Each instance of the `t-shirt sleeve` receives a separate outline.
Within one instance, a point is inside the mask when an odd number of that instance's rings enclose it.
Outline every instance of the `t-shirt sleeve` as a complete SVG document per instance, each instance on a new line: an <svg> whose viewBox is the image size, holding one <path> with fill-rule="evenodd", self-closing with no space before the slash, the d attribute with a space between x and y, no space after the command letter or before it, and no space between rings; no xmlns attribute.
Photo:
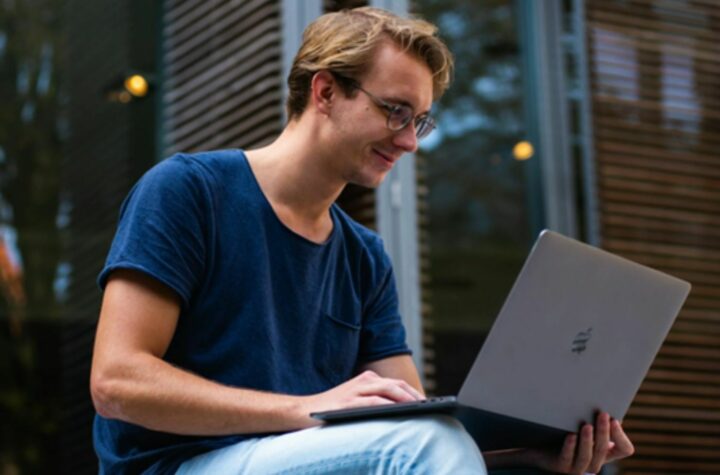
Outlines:
<svg viewBox="0 0 720 475"><path fill-rule="evenodd" d="M181 297L184 305L188 305L194 290L202 278L205 265L208 223L211 218L211 203L208 189L201 177L196 164L183 156L175 156L160 163L147 172L132 189L122 205L118 227L104 267L98 278L98 284L103 290L110 274L116 269L130 269L140 271L158 280L172 289Z"/></svg>
<svg viewBox="0 0 720 475"><path fill-rule="evenodd" d="M363 310L363 320L359 358L360 363L367 363L388 357L403 354L412 354L406 342L406 334L399 311L399 304L394 273L389 258L382 248L379 252L377 269L370 273L377 276Z"/></svg>

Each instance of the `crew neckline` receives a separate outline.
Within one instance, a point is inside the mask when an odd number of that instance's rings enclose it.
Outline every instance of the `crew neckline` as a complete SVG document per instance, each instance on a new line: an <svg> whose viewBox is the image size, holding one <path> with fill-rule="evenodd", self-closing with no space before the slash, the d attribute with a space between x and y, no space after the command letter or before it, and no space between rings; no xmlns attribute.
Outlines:
<svg viewBox="0 0 720 475"><path fill-rule="evenodd" d="M332 222L332 228L327 238L321 243L316 242L298 233L286 225L278 216L261 187L243 149L237 149L250 176L253 184L256 190L262 197L262 201L265 209L281 227L288 233L297 239L306 244L321 248L328 246L334 240L339 224L335 208L336 204L331 205L329 211Z"/></svg>

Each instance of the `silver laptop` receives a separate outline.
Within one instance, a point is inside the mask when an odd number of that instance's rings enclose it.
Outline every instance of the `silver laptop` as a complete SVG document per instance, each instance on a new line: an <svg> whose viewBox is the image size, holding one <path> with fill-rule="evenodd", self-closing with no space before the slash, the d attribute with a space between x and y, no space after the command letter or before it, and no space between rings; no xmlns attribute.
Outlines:
<svg viewBox="0 0 720 475"><path fill-rule="evenodd" d="M451 412L461 420L483 450L559 444L567 433L577 431L583 422L592 422L600 409L620 420L624 417L651 364L689 292L690 284L684 281L550 231L543 231L536 242L500 312L457 397L443 397L422 401L316 413L311 416L330 422L438 411Z"/></svg>

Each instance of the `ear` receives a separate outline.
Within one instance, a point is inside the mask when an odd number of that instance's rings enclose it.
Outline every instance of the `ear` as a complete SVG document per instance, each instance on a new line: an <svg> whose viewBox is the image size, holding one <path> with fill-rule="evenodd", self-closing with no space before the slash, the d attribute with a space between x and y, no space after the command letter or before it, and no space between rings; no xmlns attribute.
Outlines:
<svg viewBox="0 0 720 475"><path fill-rule="evenodd" d="M322 114L329 115L333 104L337 96L337 84L332 74L329 71L323 70L314 74L314 75L311 81L311 95L310 99L315 108Z"/></svg>

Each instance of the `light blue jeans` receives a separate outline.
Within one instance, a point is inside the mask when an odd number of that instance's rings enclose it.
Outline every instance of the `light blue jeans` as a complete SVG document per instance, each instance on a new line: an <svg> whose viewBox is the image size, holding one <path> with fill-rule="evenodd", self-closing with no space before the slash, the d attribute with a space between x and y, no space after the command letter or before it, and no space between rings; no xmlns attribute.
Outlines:
<svg viewBox="0 0 720 475"><path fill-rule="evenodd" d="M177 473L181 475L192 474L308 474L376 475L406 474L418 475L475 474L488 475L480 452L473 440L456 419L441 414L410 418L383 419L318 427L274 436L252 439L194 457L182 464Z"/></svg>

